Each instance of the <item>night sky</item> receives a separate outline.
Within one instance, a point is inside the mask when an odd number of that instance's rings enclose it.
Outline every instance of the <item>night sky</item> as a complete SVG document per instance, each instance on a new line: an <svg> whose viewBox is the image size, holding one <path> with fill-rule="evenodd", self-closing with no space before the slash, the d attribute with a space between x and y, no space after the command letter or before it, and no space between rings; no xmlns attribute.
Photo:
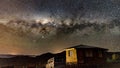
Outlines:
<svg viewBox="0 0 120 68"><path fill-rule="evenodd" d="M53 53L59 52L63 50L68 47L73 46L80 44L84 44L86 45L102 47L110 49L110 51L120 51L120 41L119 43L120 37L120 1L118 0L0 0L0 50L0 54L12 54L14 55L19 54L36 55L48 52L55 52Z"/></svg>

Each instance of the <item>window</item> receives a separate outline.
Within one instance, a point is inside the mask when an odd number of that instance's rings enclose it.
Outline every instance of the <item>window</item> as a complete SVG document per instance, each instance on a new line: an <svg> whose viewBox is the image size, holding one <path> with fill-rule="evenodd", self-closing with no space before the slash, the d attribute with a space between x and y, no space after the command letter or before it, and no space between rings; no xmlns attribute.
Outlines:
<svg viewBox="0 0 120 68"><path fill-rule="evenodd" d="M99 51L98 53L98 57L101 57L99 58L103 57L103 55L102 51Z"/></svg>
<svg viewBox="0 0 120 68"><path fill-rule="evenodd" d="M87 50L86 53L86 57L93 57L93 52L91 50Z"/></svg>
<svg viewBox="0 0 120 68"><path fill-rule="evenodd" d="M70 58L73 54L73 51L71 50L68 51L68 55Z"/></svg>

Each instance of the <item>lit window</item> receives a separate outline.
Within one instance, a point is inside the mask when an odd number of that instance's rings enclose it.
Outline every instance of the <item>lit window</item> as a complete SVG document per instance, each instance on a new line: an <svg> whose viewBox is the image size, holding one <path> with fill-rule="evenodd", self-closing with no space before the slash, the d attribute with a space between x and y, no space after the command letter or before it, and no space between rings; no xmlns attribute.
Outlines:
<svg viewBox="0 0 120 68"><path fill-rule="evenodd" d="M93 52L91 50L87 50L89 51L86 51L86 57L93 57Z"/></svg>
<svg viewBox="0 0 120 68"><path fill-rule="evenodd" d="M73 51L71 50L68 51L68 55L70 58L73 54Z"/></svg>

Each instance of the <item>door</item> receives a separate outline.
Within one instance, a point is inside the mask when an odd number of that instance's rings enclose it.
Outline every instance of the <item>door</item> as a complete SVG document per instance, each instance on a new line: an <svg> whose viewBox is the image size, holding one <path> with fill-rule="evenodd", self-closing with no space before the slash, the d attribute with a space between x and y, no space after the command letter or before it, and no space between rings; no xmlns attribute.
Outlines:
<svg viewBox="0 0 120 68"><path fill-rule="evenodd" d="M77 54L78 58L78 63L84 63L84 54L82 50L79 50Z"/></svg>

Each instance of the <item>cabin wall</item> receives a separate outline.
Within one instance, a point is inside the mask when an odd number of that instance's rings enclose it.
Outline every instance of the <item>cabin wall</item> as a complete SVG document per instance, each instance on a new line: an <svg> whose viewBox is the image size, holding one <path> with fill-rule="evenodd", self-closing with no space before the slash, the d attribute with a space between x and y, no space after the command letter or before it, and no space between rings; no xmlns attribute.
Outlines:
<svg viewBox="0 0 120 68"><path fill-rule="evenodd" d="M71 49L66 49L66 63L77 63L77 52L75 48L69 48Z"/></svg>
<svg viewBox="0 0 120 68"><path fill-rule="evenodd" d="M84 64L82 63L87 64L94 64L105 63L106 59L106 57L104 51L105 50L93 49L77 49L77 58L78 56L77 60L78 58L78 63L80 64Z"/></svg>

